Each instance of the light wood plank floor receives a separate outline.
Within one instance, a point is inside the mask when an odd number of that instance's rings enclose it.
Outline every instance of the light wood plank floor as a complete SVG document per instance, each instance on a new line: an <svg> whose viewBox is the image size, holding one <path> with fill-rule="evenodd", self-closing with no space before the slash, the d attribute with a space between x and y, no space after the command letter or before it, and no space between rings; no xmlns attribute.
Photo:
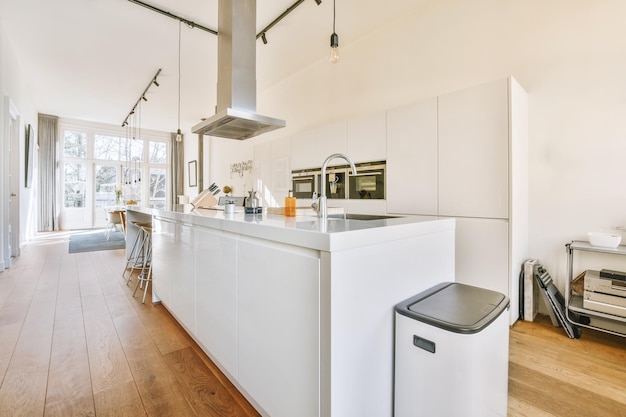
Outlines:
<svg viewBox="0 0 626 417"><path fill-rule="evenodd" d="M21 256L10 269L0 273L0 417L73 416L195 416L244 417L258 415L162 306L141 303L139 297L132 298L132 286L127 286L121 276L124 260L123 250L68 254L68 235L63 233L43 234L25 248ZM585 329L582 339L572 340L566 337L562 329L553 327L545 316L534 323L518 322L511 331L509 381L509 416L537 417L552 416L626 416L626 339Z"/></svg>

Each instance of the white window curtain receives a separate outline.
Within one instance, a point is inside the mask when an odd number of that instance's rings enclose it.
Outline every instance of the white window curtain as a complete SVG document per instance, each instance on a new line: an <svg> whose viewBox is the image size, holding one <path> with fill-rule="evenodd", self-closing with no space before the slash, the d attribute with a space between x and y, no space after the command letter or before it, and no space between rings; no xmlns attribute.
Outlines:
<svg viewBox="0 0 626 417"><path fill-rule="evenodd" d="M170 201L173 208L178 202L178 196L184 194L184 148L183 141L176 141L176 133L172 133L171 139L170 166L171 190Z"/></svg>
<svg viewBox="0 0 626 417"><path fill-rule="evenodd" d="M38 222L38 231L50 231L59 230L59 214L57 200L58 178L58 152L58 117L49 115L39 114L38 119L39 175Z"/></svg>

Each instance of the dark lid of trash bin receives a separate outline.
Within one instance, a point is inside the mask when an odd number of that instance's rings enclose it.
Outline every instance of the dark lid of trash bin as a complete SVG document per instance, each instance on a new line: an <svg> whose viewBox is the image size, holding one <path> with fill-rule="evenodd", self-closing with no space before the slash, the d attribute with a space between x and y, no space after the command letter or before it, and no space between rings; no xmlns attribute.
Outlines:
<svg viewBox="0 0 626 417"><path fill-rule="evenodd" d="M440 284L413 297L397 305L395 310L399 313L419 321L450 331L458 333L477 333L494 321L509 305L508 297L498 292L464 284L447 282Z"/></svg>

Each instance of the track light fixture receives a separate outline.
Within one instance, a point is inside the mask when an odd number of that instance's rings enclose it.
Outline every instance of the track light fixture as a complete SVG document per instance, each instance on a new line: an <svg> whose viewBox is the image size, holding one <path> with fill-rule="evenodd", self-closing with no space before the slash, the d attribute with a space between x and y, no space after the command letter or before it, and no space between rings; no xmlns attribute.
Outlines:
<svg viewBox="0 0 626 417"><path fill-rule="evenodd" d="M336 17L336 13L335 0L333 0L333 32L330 38L330 44L331 48L329 60L332 63L337 63L339 60L339 52L338 48L339 44L338 36L335 30Z"/></svg>
<svg viewBox="0 0 626 417"><path fill-rule="evenodd" d="M321 4L322 0L315 0L318 6Z"/></svg>
<svg viewBox="0 0 626 417"><path fill-rule="evenodd" d="M137 107L142 100L147 101L145 95L153 84L158 87L159 83L157 82L157 78L162 70L158 68L158 70L155 74L151 79L149 83L143 92L139 97L127 115L122 124L122 127L127 126L129 118L134 114Z"/></svg>
<svg viewBox="0 0 626 417"><path fill-rule="evenodd" d="M266 37L266 33L264 32L262 32L261 35L261 37L263 44L267 44L268 42Z"/></svg>

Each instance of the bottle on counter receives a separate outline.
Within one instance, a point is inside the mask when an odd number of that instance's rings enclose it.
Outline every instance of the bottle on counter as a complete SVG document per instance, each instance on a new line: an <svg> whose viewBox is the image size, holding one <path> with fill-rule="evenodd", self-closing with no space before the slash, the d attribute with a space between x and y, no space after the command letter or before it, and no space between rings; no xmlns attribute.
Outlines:
<svg viewBox="0 0 626 417"><path fill-rule="evenodd" d="M290 217L295 217L296 215L296 199L293 195L293 190L289 190L288 195L285 199L285 205L284 212L285 216Z"/></svg>
<svg viewBox="0 0 626 417"><path fill-rule="evenodd" d="M253 214L262 213L262 208L259 203L259 200L256 194L258 192L253 190L252 190L250 191L249 192L249 196L246 198L245 203L245 213L249 214Z"/></svg>

